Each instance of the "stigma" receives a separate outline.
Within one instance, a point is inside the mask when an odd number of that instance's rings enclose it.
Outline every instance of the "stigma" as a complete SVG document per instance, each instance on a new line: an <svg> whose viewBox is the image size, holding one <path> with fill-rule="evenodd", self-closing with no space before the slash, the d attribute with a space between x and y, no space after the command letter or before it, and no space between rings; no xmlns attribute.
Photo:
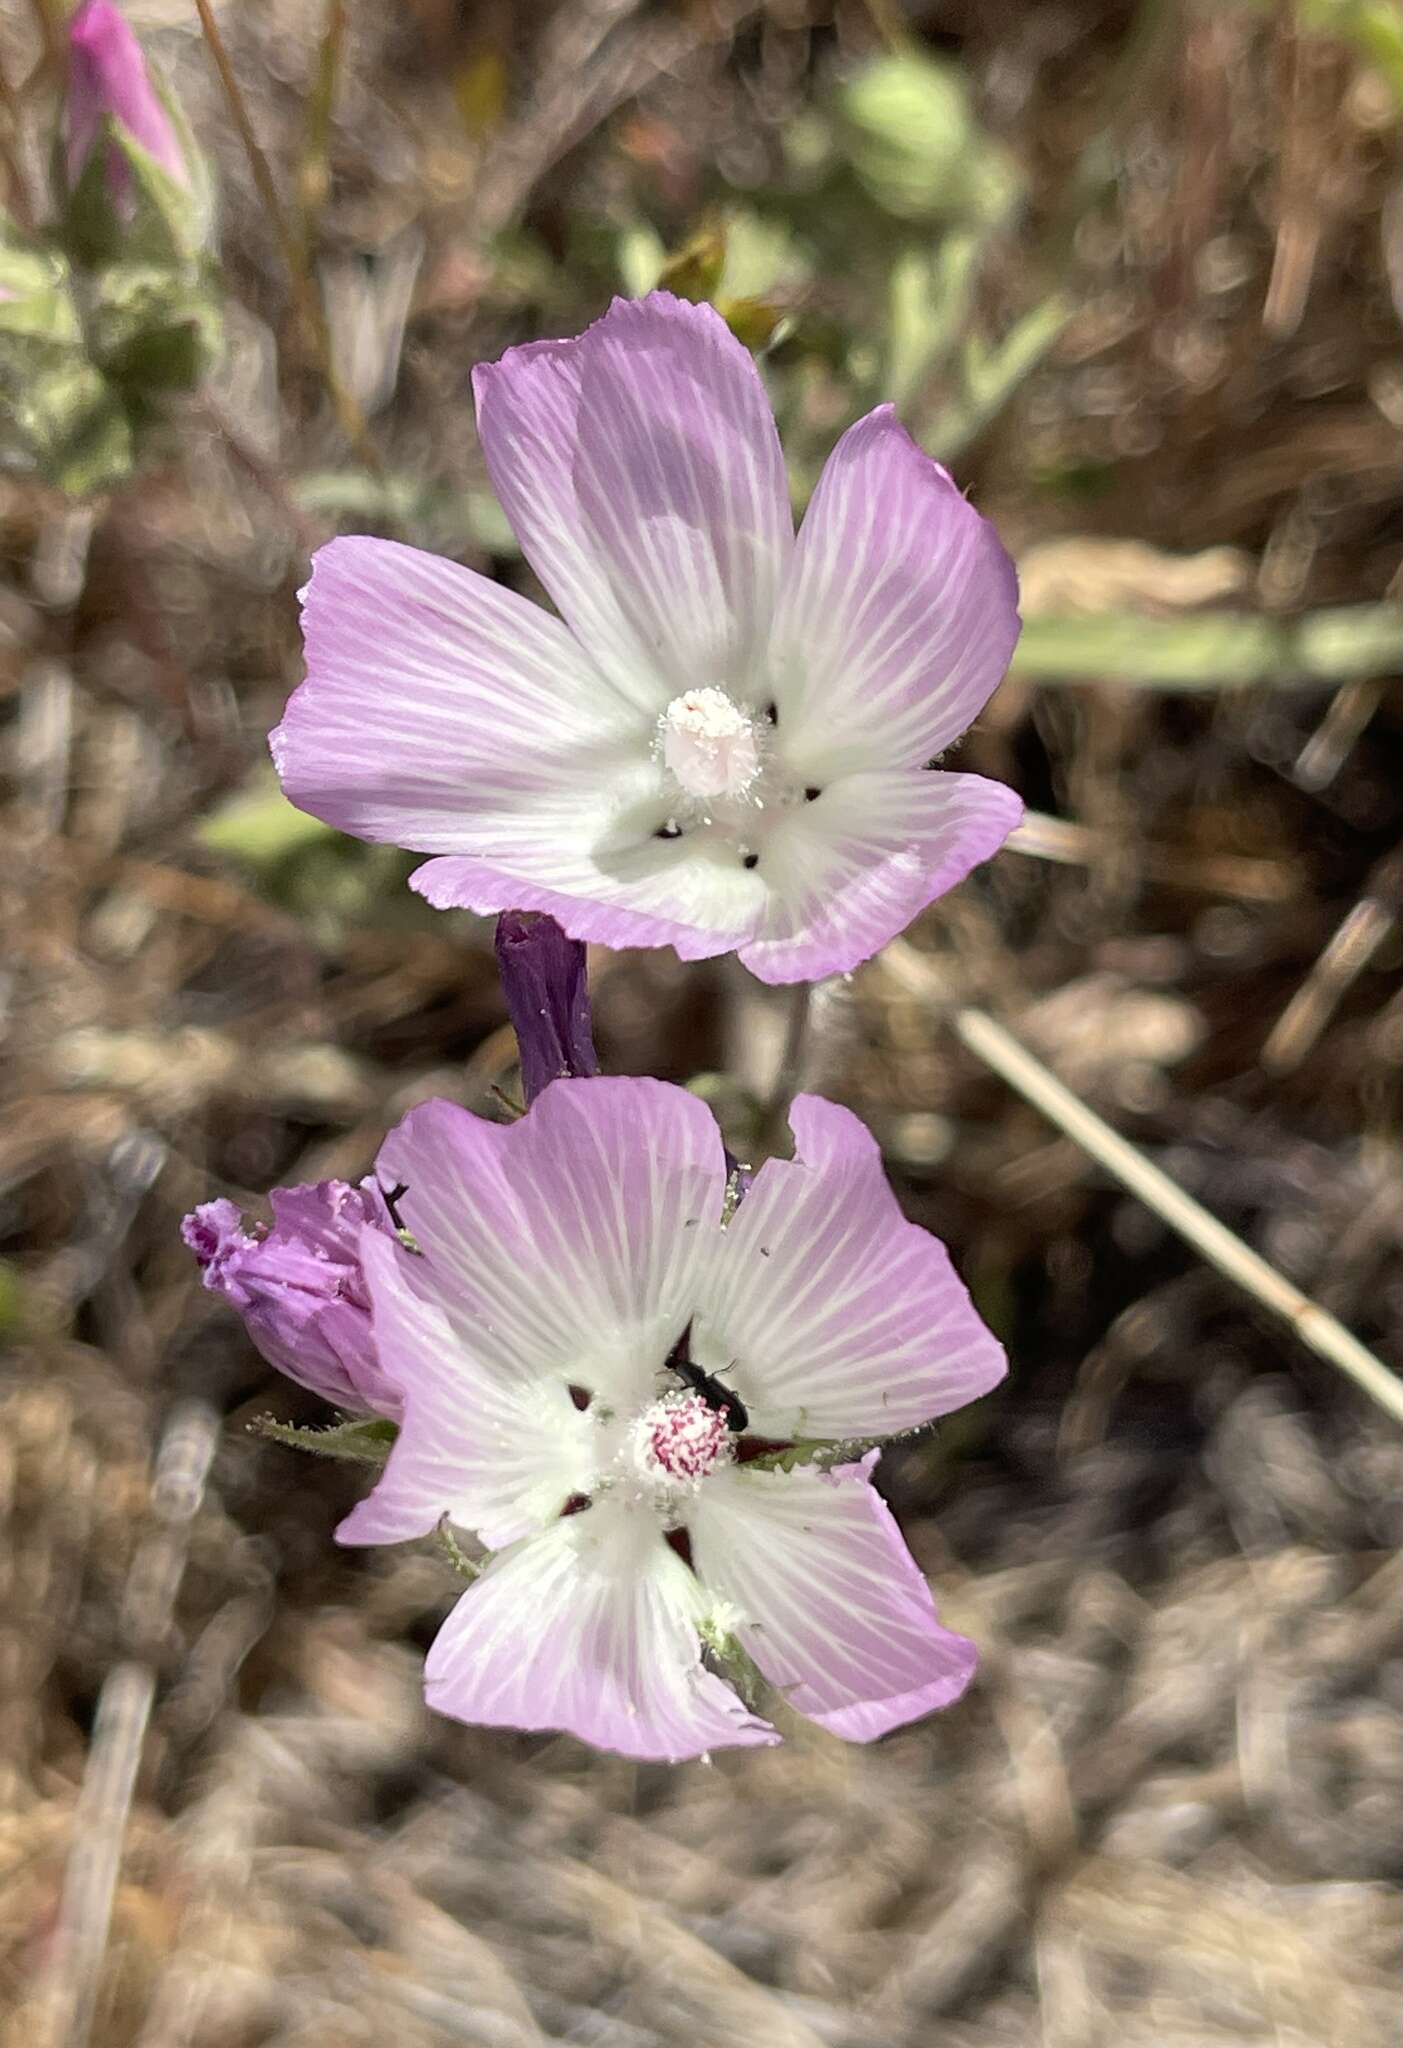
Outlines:
<svg viewBox="0 0 1403 2048"><path fill-rule="evenodd" d="M669 703L659 719L659 749L663 763L685 796L702 803L744 797L761 771L760 751L754 718L716 686L704 686L681 693Z"/></svg>
<svg viewBox="0 0 1403 2048"><path fill-rule="evenodd" d="M724 1414L710 1407L698 1394L688 1392L666 1395L648 1405L632 1421L621 1458L638 1494L657 1507L667 1507L681 1495L694 1494L708 1475L719 1466L732 1462L735 1445Z"/></svg>

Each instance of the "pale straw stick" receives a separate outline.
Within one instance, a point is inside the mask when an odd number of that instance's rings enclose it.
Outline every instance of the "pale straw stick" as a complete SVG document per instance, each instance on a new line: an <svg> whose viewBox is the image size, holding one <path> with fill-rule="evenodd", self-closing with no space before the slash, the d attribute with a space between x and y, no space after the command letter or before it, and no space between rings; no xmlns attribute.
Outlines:
<svg viewBox="0 0 1403 2048"><path fill-rule="evenodd" d="M36 2041L53 2048L84 2048L92 2032L130 1808L156 1690L158 1656L169 1631L189 1538L219 1435L219 1418L207 1402L191 1399L176 1406L164 1431L151 1488L152 1527L134 1557L123 1606L122 1631L134 1653L110 1669L99 1697L83 1784L78 1800L58 1916L40 1992Z"/></svg>
<svg viewBox="0 0 1403 2048"><path fill-rule="evenodd" d="M1403 1382L1336 1319L1283 1276L1093 1112L1000 1024L983 1012L966 1006L953 1013L954 1030L970 1050L1161 1218L1211 1264L1289 1324L1308 1347L1341 1370L1395 1419L1403 1423ZM914 948L903 949L918 961Z"/></svg>

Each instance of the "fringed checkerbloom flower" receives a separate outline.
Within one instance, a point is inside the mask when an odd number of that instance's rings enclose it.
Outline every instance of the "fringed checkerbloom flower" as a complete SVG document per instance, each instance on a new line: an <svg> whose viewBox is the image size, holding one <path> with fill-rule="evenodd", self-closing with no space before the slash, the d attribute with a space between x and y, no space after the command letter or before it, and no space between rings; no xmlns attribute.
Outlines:
<svg viewBox="0 0 1403 2048"><path fill-rule="evenodd" d="M499 1127L441 1101L417 1108L385 1143L378 1166L420 1255L371 1227L360 1245L380 1363L403 1395L402 1427L380 1482L337 1531L343 1542L380 1545L429 1535L447 1518L495 1554L445 1622L426 1663L428 1703L465 1722L568 1732L638 1759L686 1759L721 1745L773 1743L778 1734L719 1674L739 1649L789 1705L842 1737L864 1741L956 1699L974 1671L974 1646L940 1626L928 1587L868 1478L876 1451L785 1469L773 1461L781 1446L870 1439L911 1429L986 1392L1004 1373L1003 1353L976 1314L939 1241L901 1217L872 1139L851 1113L813 1096L794 1103L795 1160L765 1163L730 1219L725 1154L709 1111L685 1090L649 1079L554 1081L519 1123Z"/></svg>
<svg viewBox="0 0 1403 2048"><path fill-rule="evenodd" d="M1007 787L929 765L967 729L1003 676L1018 634L1015 573L994 532L884 405L845 432L828 461L796 540L779 438L756 364L713 309L659 293L615 306L578 339L521 346L475 372L479 433L497 495L559 618L464 567L382 539L342 538L319 550L304 599L308 674L271 743L290 800L346 832L431 854L413 883L436 906L549 911L572 937L618 946L671 945L688 960L734 951L761 980L787 982L853 969L1002 844L1022 813Z"/></svg>
<svg viewBox="0 0 1403 2048"><path fill-rule="evenodd" d="M260 1353L281 1373L342 1409L394 1419L401 1408L398 1392L380 1370L372 1335L369 1298L361 1262L362 1239L367 1229L393 1242L393 1225L379 1189L371 1182L357 1188L338 1180L272 1191L273 1228L248 1227L235 1203L223 1198L201 1204L183 1220L182 1237L201 1267L204 1286L236 1308Z"/></svg>

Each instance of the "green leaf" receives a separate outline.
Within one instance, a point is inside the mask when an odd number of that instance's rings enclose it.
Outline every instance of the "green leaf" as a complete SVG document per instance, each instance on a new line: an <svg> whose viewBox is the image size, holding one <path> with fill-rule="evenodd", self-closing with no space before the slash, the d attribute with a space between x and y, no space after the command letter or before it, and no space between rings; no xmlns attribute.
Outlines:
<svg viewBox="0 0 1403 2048"><path fill-rule="evenodd" d="M328 843L344 837L320 820L296 808L285 798L271 770L263 770L242 790L201 823L196 831L200 842L212 852L244 862L257 870L269 869L309 847Z"/></svg>
<svg viewBox="0 0 1403 2048"><path fill-rule="evenodd" d="M1172 619L1113 613L1084 617L1037 617L1027 621L1012 663L1013 673L1039 681L1082 681L1099 678L1151 689L1205 691L1252 687L1319 688L1358 677L1376 677L1403 672L1403 607L1381 604L1326 608L1294 622L1220 609Z"/></svg>
<svg viewBox="0 0 1403 2048"><path fill-rule="evenodd" d="M1021 178L1012 158L980 128L974 117L965 80L955 67L912 49L881 57L857 73L843 88L839 98L840 125L853 172L883 209L901 219L936 218L993 221L1005 216L1021 191Z"/></svg>

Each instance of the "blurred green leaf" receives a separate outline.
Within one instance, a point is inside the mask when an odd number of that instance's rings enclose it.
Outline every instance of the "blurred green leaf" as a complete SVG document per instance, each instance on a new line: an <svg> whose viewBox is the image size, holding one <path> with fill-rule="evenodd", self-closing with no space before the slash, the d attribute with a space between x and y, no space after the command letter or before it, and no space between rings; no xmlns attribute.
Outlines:
<svg viewBox="0 0 1403 2048"><path fill-rule="evenodd" d="M1403 11L1396 0L1299 0L1296 19L1300 29L1330 36L1351 44L1360 56L1380 73L1391 89L1399 111L1403 113Z"/></svg>
<svg viewBox="0 0 1403 2048"><path fill-rule="evenodd" d="M0 1342L7 1341L19 1334L23 1324L23 1293L19 1270L11 1261L0 1259Z"/></svg>
<svg viewBox="0 0 1403 2048"><path fill-rule="evenodd" d="M1065 327L1073 312L1070 300L1056 292L1029 312L993 347L976 334L967 339L959 362L958 391L922 429L920 438L938 459L951 461L1001 412Z"/></svg>
<svg viewBox="0 0 1403 2048"><path fill-rule="evenodd" d="M451 553L474 546L499 557L513 558L521 554L519 545L495 497L489 491L466 491L427 484L417 476L392 472L377 477L364 470L331 470L306 473L292 481L292 495L310 512L339 522L347 519L392 525L412 534L418 544L435 546L438 552Z"/></svg>
<svg viewBox="0 0 1403 2048"><path fill-rule="evenodd" d="M1005 216L1021 191L1021 176L1011 156L981 129L974 116L965 79L955 67L913 49L881 57L856 74L842 89L839 98L840 130L853 170L878 204L899 219L933 218L993 221Z"/></svg>
<svg viewBox="0 0 1403 2048"><path fill-rule="evenodd" d="M727 234L724 219L713 216L702 223L679 248L667 255L657 279L659 287L693 303L710 301L719 286L727 255Z"/></svg>
<svg viewBox="0 0 1403 2048"><path fill-rule="evenodd" d="M200 823L197 833L200 842L214 854L241 861L258 870L268 870L307 848L343 837L323 822L294 807L283 794L270 768L258 777L255 782Z"/></svg>
<svg viewBox="0 0 1403 2048"><path fill-rule="evenodd" d="M1097 677L1152 689L1204 691L1251 687L1320 687L1354 678L1403 672L1403 608L1392 605L1335 606L1293 621L1215 610L1177 619L1115 613L1085 617L1036 617L1027 621L1011 666L1014 674L1040 681L1082 681Z"/></svg>

